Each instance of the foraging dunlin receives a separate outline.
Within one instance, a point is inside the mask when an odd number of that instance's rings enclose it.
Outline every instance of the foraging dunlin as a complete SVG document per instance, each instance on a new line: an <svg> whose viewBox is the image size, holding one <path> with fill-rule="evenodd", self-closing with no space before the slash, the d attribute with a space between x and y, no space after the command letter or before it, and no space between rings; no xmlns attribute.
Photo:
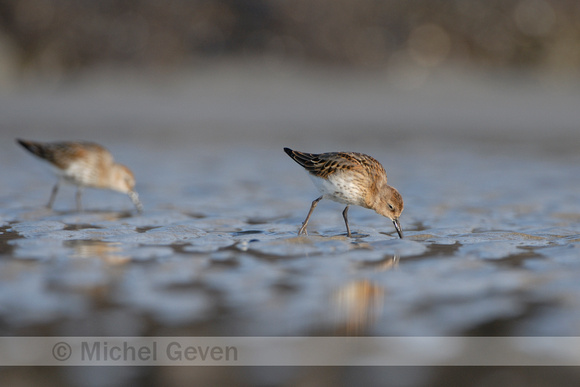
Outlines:
<svg viewBox="0 0 580 387"><path fill-rule="evenodd" d="M397 190L387 184L387 175L381 164L373 158L365 154L350 152L336 152L317 154L305 153L292 150L284 147L285 152L295 161L307 170L311 178L322 195L313 201L307 216L300 229L298 234L306 233L306 229L310 216L319 201L325 198L347 205L342 214L345 222L348 238L351 234L347 216L349 205L356 205L373 210L382 215L392 220L399 237L404 238L399 222L399 218L403 208L403 199Z"/></svg>
<svg viewBox="0 0 580 387"><path fill-rule="evenodd" d="M52 191L47 207L52 208L60 183L66 182L77 186L76 198L78 211L81 211L81 197L83 187L89 187L114 190L128 195L140 214L142 210L142 205L134 188L135 184L135 179L130 169L123 165L115 163L112 156L108 150L98 144L86 142L66 142L42 143L17 139L18 143L35 155L53 166L59 178Z"/></svg>

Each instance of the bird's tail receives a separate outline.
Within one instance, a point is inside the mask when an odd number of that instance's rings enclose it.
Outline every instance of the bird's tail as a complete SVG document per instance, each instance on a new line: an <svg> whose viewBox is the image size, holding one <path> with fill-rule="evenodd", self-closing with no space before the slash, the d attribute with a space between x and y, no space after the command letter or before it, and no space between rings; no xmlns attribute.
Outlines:
<svg viewBox="0 0 580 387"><path fill-rule="evenodd" d="M43 144L31 141L19 139L17 139L17 142L26 149L33 154L39 157L44 159L48 158L47 151L46 147Z"/></svg>
<svg viewBox="0 0 580 387"><path fill-rule="evenodd" d="M292 159L303 167L308 169L309 168L313 167L313 159L315 159L318 155L314 154L301 152L293 150L289 148L284 148L284 150Z"/></svg>

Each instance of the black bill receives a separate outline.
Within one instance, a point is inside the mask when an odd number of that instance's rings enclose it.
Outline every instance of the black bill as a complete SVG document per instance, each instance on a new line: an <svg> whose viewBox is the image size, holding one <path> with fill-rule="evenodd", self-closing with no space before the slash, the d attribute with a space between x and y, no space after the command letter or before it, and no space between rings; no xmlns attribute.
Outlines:
<svg viewBox="0 0 580 387"><path fill-rule="evenodd" d="M393 223L398 234L401 239L403 238L403 232L399 222L398 218L393 220Z"/></svg>

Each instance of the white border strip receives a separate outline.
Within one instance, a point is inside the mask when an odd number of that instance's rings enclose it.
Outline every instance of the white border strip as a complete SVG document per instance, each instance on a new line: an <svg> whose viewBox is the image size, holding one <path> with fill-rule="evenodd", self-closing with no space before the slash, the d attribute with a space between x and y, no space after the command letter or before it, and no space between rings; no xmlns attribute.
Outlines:
<svg viewBox="0 0 580 387"><path fill-rule="evenodd" d="M580 337L0 337L0 366L580 366Z"/></svg>

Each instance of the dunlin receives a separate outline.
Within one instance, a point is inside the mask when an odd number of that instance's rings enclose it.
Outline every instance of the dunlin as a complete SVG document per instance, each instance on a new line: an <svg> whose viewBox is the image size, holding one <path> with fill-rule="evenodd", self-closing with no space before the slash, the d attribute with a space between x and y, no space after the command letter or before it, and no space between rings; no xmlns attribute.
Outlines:
<svg viewBox="0 0 580 387"><path fill-rule="evenodd" d="M47 207L51 209L61 183L66 182L77 186L76 202L78 211L81 211L81 204L82 188L87 187L115 190L127 194L134 204L138 212L142 213L142 205L134 188L135 180L133 173L126 166L116 163L108 150L98 144L86 142L65 142L43 143L17 139L18 143L35 155L53 166L59 178L52 191Z"/></svg>
<svg viewBox="0 0 580 387"><path fill-rule="evenodd" d="M314 209L320 200L326 198L347 205L342 214L346 225L347 235L351 237L347 214L350 205L356 205L373 210L382 215L392 220L399 237L404 238L399 222L399 218L403 208L403 199L397 190L387 184L387 175L382 165L375 159L365 154L350 152L336 152L317 154L305 153L292 150L284 147L285 152L295 161L307 170L311 178L322 195L313 201L307 216L300 229L298 234L306 233L306 228L310 217Z"/></svg>

